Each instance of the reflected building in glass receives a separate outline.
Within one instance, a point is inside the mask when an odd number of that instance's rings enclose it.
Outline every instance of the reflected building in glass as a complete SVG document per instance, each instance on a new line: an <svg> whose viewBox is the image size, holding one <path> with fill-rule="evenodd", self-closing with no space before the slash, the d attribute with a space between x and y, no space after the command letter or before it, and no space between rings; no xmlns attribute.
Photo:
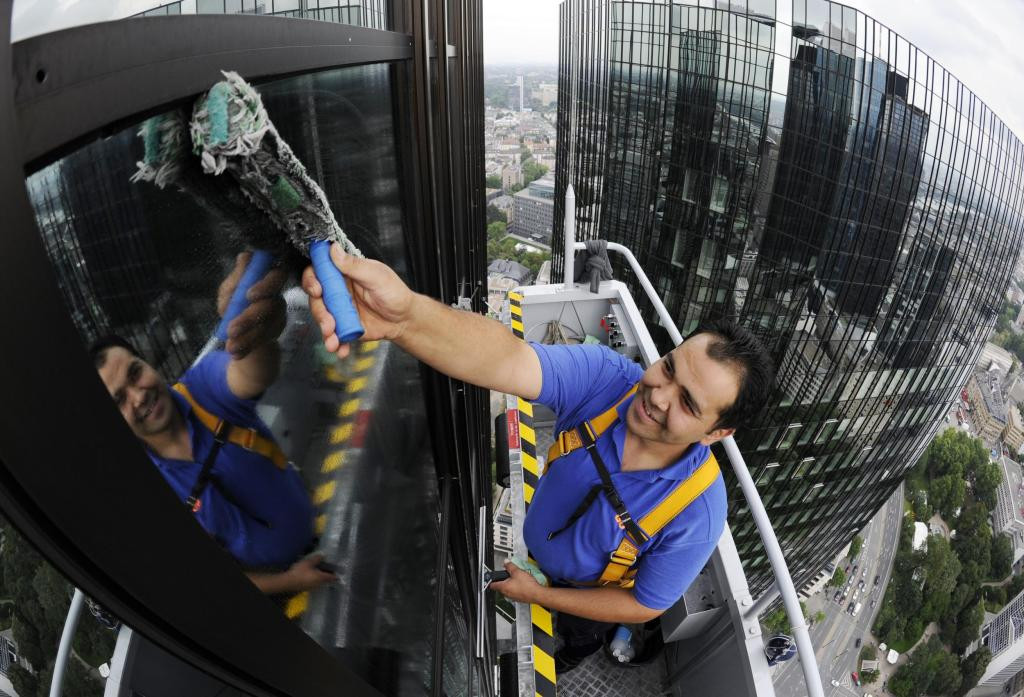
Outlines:
<svg viewBox="0 0 1024 697"><path fill-rule="evenodd" d="M560 67L555 237L563 231L565 187L571 182L576 192L578 239L602 238L624 244L638 257L684 335L704 319L732 318L760 335L773 354L778 372L776 393L765 412L737 436L799 586L819 572L883 504L918 457L964 382L990 330L1022 244L1022 143L967 87L889 28L848 7L820 0L669 3L567 0L561 6ZM771 583L771 571L743 499L732 487L731 528L755 595ZM652 328L659 320L634 287Z"/></svg>

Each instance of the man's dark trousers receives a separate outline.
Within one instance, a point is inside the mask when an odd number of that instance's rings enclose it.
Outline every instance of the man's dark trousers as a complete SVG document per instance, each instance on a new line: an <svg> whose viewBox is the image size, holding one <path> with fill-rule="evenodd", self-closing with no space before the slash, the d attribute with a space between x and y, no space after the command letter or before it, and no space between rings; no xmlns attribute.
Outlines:
<svg viewBox="0 0 1024 697"><path fill-rule="evenodd" d="M555 663L556 673L564 673L576 667L588 656L600 649L604 643L608 634L616 625L612 623L597 621L559 612L556 621L556 631L563 638L565 645L555 653Z"/></svg>

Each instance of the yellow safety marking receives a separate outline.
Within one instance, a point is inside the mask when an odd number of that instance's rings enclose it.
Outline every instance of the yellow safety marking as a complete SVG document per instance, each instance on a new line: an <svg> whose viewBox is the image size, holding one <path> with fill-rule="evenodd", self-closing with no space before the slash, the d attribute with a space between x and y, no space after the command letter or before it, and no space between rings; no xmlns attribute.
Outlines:
<svg viewBox="0 0 1024 697"><path fill-rule="evenodd" d="M537 461L535 458L527 453L523 452L522 455L522 467L535 475L539 476L539 469Z"/></svg>
<svg viewBox="0 0 1024 697"><path fill-rule="evenodd" d="M313 500L315 505L321 505L329 501L334 495L336 486L334 481L329 481L317 487L314 493Z"/></svg>
<svg viewBox="0 0 1024 697"><path fill-rule="evenodd" d="M307 610L309 602L309 592L304 591L292 597L286 602L285 613L289 619L293 619L304 613Z"/></svg>
<svg viewBox="0 0 1024 697"><path fill-rule="evenodd" d="M314 524L315 532L318 536L323 535L326 529L327 519L326 514L321 514L315 517Z"/></svg>
<svg viewBox="0 0 1024 697"><path fill-rule="evenodd" d="M509 298L514 300L521 301L523 298L522 294L514 292L509 292L508 295Z"/></svg>
<svg viewBox="0 0 1024 697"><path fill-rule="evenodd" d="M532 427L521 422L519 426L520 433L520 437L532 444L536 444L536 436Z"/></svg>
<svg viewBox="0 0 1024 697"><path fill-rule="evenodd" d="M511 322L511 326L514 331L524 332L524 328L522 322L512 318Z"/></svg>
<svg viewBox="0 0 1024 697"><path fill-rule="evenodd" d="M551 615L549 611L541 606L536 604L531 604L531 619L533 624L549 635L553 635Z"/></svg>
<svg viewBox="0 0 1024 697"><path fill-rule="evenodd" d="M345 378L343 374L339 371L337 367L333 365L329 365L325 370L325 374L328 380L332 382L343 382Z"/></svg>
<svg viewBox="0 0 1024 697"><path fill-rule="evenodd" d="M524 483L524 499L527 504L531 503L534 492L534 488L529 485Z"/></svg>
<svg viewBox="0 0 1024 697"><path fill-rule="evenodd" d="M368 381L365 377L353 378L346 387L346 391L351 394L356 393L364 389Z"/></svg>
<svg viewBox="0 0 1024 697"><path fill-rule="evenodd" d="M333 429L330 435L329 442L334 445L347 441L351 436L354 428L354 424L348 423Z"/></svg>
<svg viewBox="0 0 1024 697"><path fill-rule="evenodd" d="M375 351L378 347L381 341L375 340L369 341L362 342L359 346L361 353L369 353Z"/></svg>
<svg viewBox="0 0 1024 697"><path fill-rule="evenodd" d="M534 416L533 415L532 405L531 403L520 398L518 398L518 408L520 412L525 414L530 417Z"/></svg>
<svg viewBox="0 0 1024 697"><path fill-rule="evenodd" d="M321 468L323 473L330 473L340 468L344 463L345 455L345 451L337 451L327 456L324 460Z"/></svg>
<svg viewBox="0 0 1024 697"><path fill-rule="evenodd" d="M534 646L534 666L535 672L539 673L555 684L556 682L556 674L554 661L553 657Z"/></svg>
<svg viewBox="0 0 1024 697"><path fill-rule="evenodd" d="M359 409L360 401L358 398L354 398L345 402L339 409L338 415L342 417L347 417L352 415Z"/></svg>
<svg viewBox="0 0 1024 697"><path fill-rule="evenodd" d="M372 356L369 356L358 361L354 363L353 368L354 372L360 373L365 371L374 365L376 359Z"/></svg>

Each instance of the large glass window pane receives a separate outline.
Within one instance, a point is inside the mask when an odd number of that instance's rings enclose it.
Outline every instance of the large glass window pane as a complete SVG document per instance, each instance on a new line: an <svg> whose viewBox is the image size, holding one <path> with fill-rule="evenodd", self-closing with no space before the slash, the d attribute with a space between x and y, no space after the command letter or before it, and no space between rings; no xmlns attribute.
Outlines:
<svg viewBox="0 0 1024 697"><path fill-rule="evenodd" d="M202 411L256 432L257 446L229 442L213 456L212 482L199 494L200 505L179 512L202 526L258 585L268 577L282 574L316 550L338 568L337 579L328 576L307 594L297 587L275 594L266 611L287 613L334 655L387 694L426 694L431 681L439 528L436 478L418 363L390 344L363 343L344 361L326 353L296 280L306 261L283 247L274 251L273 268L261 281L264 299L253 301L242 324L231 325L227 346L215 336L228 292L261 242L251 234L280 235L255 207L244 205L235 184L202 173L189 147L167 187L132 179L142 161L158 170L160 136L172 131L173 111L92 142L29 177L27 183L40 231L68 310L85 344L115 333L134 348L113 344L97 356L98 375L126 421L126 430L183 501L190 494L214 439ZM391 66L377 65L327 71L270 82L258 87L271 120L324 194L342 230L366 255L383 261L411 281L406 245ZM228 353L247 325L260 328L250 338L249 353ZM188 426L175 451L165 439L167 425ZM456 631L467 631L458 606L448 619ZM170 387L181 380L194 402ZM248 375L250 390L238 390L240 375ZM117 545L118 530L109 530L110 544Z"/></svg>

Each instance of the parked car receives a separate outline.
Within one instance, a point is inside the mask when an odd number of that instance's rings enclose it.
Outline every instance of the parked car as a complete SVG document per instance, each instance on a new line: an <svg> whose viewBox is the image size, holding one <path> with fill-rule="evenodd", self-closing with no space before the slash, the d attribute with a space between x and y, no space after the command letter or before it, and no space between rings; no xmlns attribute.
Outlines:
<svg viewBox="0 0 1024 697"><path fill-rule="evenodd" d="M861 590L863 590L865 586L865 582L864 580L860 580L858 584L858 588Z"/></svg>
<svg viewBox="0 0 1024 697"><path fill-rule="evenodd" d="M847 608L847 612L852 614L853 610L855 606L853 602L850 602Z"/></svg>
<svg viewBox="0 0 1024 697"><path fill-rule="evenodd" d="M874 582L872 583L876 586L879 585L880 579L880 575L876 575L874 578Z"/></svg>
<svg viewBox="0 0 1024 697"><path fill-rule="evenodd" d="M877 602L877 598L872 598L870 603L870 607L874 608Z"/></svg>
<svg viewBox="0 0 1024 697"><path fill-rule="evenodd" d="M842 592L840 590L836 590L834 596L833 595L833 600L838 603L841 599L841 594Z"/></svg>
<svg viewBox="0 0 1024 697"><path fill-rule="evenodd" d="M859 568L859 566L855 564L854 565L852 571L853 575L856 575L857 571Z"/></svg>

